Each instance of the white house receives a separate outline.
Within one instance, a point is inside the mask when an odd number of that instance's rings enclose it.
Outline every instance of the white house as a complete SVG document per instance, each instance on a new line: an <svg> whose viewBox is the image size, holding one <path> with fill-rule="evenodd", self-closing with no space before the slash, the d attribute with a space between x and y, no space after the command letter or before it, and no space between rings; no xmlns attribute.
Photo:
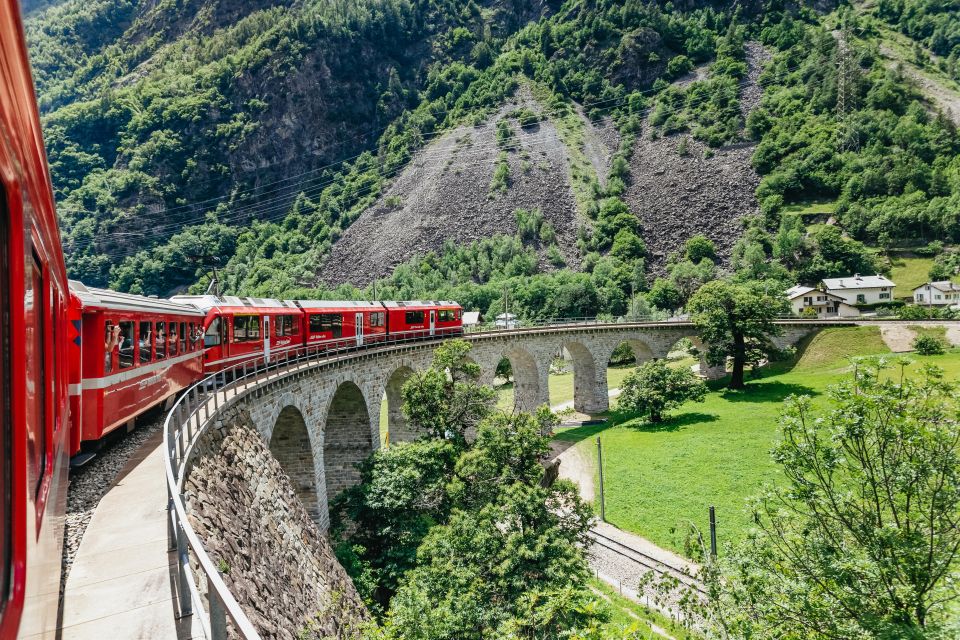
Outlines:
<svg viewBox="0 0 960 640"><path fill-rule="evenodd" d="M895 283L881 275L867 276L856 275L849 277L823 279L820 288L825 292L842 298L844 302L850 305L870 305L892 302Z"/></svg>
<svg viewBox="0 0 960 640"><path fill-rule="evenodd" d="M943 306L960 304L960 286L948 280L944 281L940 281L928 282L913 289L913 299L916 304L930 306Z"/></svg>
<svg viewBox="0 0 960 640"><path fill-rule="evenodd" d="M839 296L804 285L797 285L787 290L786 295L791 307L792 312L797 315L815 312L818 317L829 317L840 316L847 317L859 315L859 311L854 307L848 304Z"/></svg>

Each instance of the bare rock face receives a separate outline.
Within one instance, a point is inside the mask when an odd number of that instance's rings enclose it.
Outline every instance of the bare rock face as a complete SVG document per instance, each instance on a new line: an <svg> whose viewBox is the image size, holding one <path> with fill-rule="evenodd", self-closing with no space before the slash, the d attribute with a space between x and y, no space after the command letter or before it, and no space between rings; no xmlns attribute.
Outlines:
<svg viewBox="0 0 960 640"><path fill-rule="evenodd" d="M381 198L355 221L332 248L327 259L318 272L323 283L333 286L347 281L362 286L376 278L388 275L396 265L432 250L437 252L447 241L462 244L497 235L514 235L518 231L514 211L519 208L540 210L556 231L557 243L568 265L574 268L579 264L575 246L578 217L575 199L569 180L568 151L553 123L543 117L543 108L522 89L514 101L503 106L499 112L478 126L462 126L444 135L424 148L400 174ZM497 121L506 120L514 133L506 150L509 178L506 189L499 192L491 188L503 146L498 144L496 135ZM524 128L510 115L521 106L544 118L538 123Z"/></svg>
<svg viewBox="0 0 960 640"><path fill-rule="evenodd" d="M238 412L229 428L222 431L211 429L199 443L199 456L189 472L185 490L190 521L215 563L220 567L224 580L263 638L294 640L306 638L341 639L360 637L362 625L369 620L369 615L351 580L337 560L329 543L311 519L295 494L288 478L246 416ZM230 636L238 637L233 629Z"/></svg>
<svg viewBox="0 0 960 640"><path fill-rule="evenodd" d="M625 197L628 206L641 220L644 239L649 252L648 267L653 275L663 275L667 257L681 248L688 238L701 233L713 240L722 262L726 263L733 245L742 233L742 217L759 211L754 192L760 181L750 162L754 148L753 144L733 145L715 150L712 157L705 157L709 148L685 134L652 140L646 135L638 137L631 161L631 178Z"/></svg>
<svg viewBox="0 0 960 640"><path fill-rule="evenodd" d="M651 140L648 130L638 137L631 160L630 182L625 196L628 206L642 219L644 239L649 251L648 265L652 276L664 275L667 256L680 249L692 235L703 234L715 242L722 262L727 263L733 246L742 233L742 218L760 211L754 194L760 180L750 162L756 145L748 142L733 144L714 150L684 134ZM744 119L759 105L763 90L758 81L763 65L772 56L757 42L748 42L745 46L748 71L740 95L741 113ZM680 80L679 85L702 78L696 73Z"/></svg>

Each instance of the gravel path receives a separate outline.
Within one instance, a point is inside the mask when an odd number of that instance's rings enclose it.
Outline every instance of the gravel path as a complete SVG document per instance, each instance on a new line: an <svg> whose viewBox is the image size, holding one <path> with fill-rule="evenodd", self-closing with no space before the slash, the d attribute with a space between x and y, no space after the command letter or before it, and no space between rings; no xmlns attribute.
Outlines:
<svg viewBox="0 0 960 640"><path fill-rule="evenodd" d="M162 411L152 410L141 418L142 424L132 433L113 438L105 445L94 459L82 467L71 472L67 497L64 542L62 561L61 593L86 529L95 510L101 499L113 485L128 459L154 434L161 428L163 415Z"/></svg>

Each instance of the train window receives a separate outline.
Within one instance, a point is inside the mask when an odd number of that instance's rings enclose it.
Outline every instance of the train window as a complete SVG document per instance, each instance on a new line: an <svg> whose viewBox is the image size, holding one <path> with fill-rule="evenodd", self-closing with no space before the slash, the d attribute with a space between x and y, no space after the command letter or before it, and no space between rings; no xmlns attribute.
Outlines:
<svg viewBox="0 0 960 640"><path fill-rule="evenodd" d="M125 369L134 366L135 362L135 355L134 351L135 345L134 339L135 323L131 321L125 321L118 324L120 330L117 348L119 355L119 365L120 369Z"/></svg>
<svg viewBox="0 0 960 640"><path fill-rule="evenodd" d="M438 315L438 320L442 322L447 322L455 320L455 310L449 310L445 309L443 310L439 310Z"/></svg>
<svg viewBox="0 0 960 640"><path fill-rule="evenodd" d="M178 352L177 348L178 342L178 331L176 322L168 322L168 340L169 344L168 349L168 356L175 356Z"/></svg>
<svg viewBox="0 0 960 640"><path fill-rule="evenodd" d="M120 329L118 325L108 320L105 324L104 364L104 373L110 373L113 369L113 358L118 342Z"/></svg>
<svg viewBox="0 0 960 640"><path fill-rule="evenodd" d="M204 335L204 346L206 347L217 346L221 344L221 317L215 317L209 326L208 326Z"/></svg>
<svg viewBox="0 0 960 640"><path fill-rule="evenodd" d="M372 312L370 315L370 327L381 327L385 326L385 312Z"/></svg>
<svg viewBox="0 0 960 640"><path fill-rule="evenodd" d="M186 323L181 321L179 324L180 351L182 353L186 352L187 348L187 344Z"/></svg>
<svg viewBox="0 0 960 640"><path fill-rule="evenodd" d="M3 192L0 187L0 275L0 354L0 393L2 397L0 404L0 470L0 537L0 601L7 602L11 562L10 549L12 527L11 509L10 505L11 483L11 400L10 377L14 372L10 363L9 349L10 305L7 278L10 271L8 260L8 240L7 227L8 213L4 207Z"/></svg>
<svg viewBox="0 0 960 640"><path fill-rule="evenodd" d="M233 317L233 341L238 342L259 340L260 336L260 317L251 315L238 315Z"/></svg>
<svg viewBox="0 0 960 640"><path fill-rule="evenodd" d="M159 360L166 358L167 354L166 342L167 338L165 327L165 322L160 321L155 323L154 337L155 355L155 359Z"/></svg>
<svg viewBox="0 0 960 640"><path fill-rule="evenodd" d="M275 333L276 337L297 335L299 332L299 327L293 315L282 315L275 318Z"/></svg>
<svg viewBox="0 0 960 640"><path fill-rule="evenodd" d="M330 332L334 338L338 338L342 336L342 318L341 314L312 314L310 317L310 333L325 332Z"/></svg>
<svg viewBox="0 0 960 640"><path fill-rule="evenodd" d="M152 359L152 324L148 321L141 321L139 324L139 337L138 341L139 347L139 359L140 363L149 363Z"/></svg>
<svg viewBox="0 0 960 640"><path fill-rule="evenodd" d="M424 322L424 311L407 311L405 315L405 319L407 324L419 324Z"/></svg>
<svg viewBox="0 0 960 640"><path fill-rule="evenodd" d="M46 451L47 447L46 426L46 359L44 335L44 326L45 312L44 281L39 259L34 254L29 274L28 289L25 293L26 319L26 341L28 357L26 359L26 377L29 408L27 419L28 476L32 481L32 488L35 494L39 492L46 467Z"/></svg>

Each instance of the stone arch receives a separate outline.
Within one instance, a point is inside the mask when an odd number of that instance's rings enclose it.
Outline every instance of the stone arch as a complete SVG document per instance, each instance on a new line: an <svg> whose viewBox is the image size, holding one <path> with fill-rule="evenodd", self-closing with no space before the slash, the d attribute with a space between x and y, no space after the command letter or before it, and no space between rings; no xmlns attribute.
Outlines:
<svg viewBox="0 0 960 640"><path fill-rule="evenodd" d="M593 352L580 341L565 342L563 346L571 358L574 378L574 409L579 412L589 414L602 412L609 408L605 370L605 364L602 376L598 376L598 369Z"/></svg>
<svg viewBox="0 0 960 640"><path fill-rule="evenodd" d="M359 386L350 380L340 383L330 401L326 414L324 434L324 462L327 496L330 501L345 489L357 483L361 479L356 465L370 455L375 447L372 439L371 420L366 400Z"/></svg>
<svg viewBox="0 0 960 640"><path fill-rule="evenodd" d="M533 411L542 404L549 402L547 371L542 371L533 354L525 348L518 346L512 346L504 351L501 356L509 360L512 368L514 383L514 409L518 411Z"/></svg>
<svg viewBox="0 0 960 640"><path fill-rule="evenodd" d="M387 423L389 438L389 442L405 442L414 440L417 434L402 412L402 387L410 377L414 374L414 370L408 365L400 365L389 375L385 384L385 395L387 403Z"/></svg>
<svg viewBox="0 0 960 640"><path fill-rule="evenodd" d="M625 343L629 346L634 355L635 361L637 365L641 364L646 361L656 357L654 351L648 343L638 338L626 338L615 345L614 350ZM607 357L608 363L613 352Z"/></svg>
<svg viewBox="0 0 960 640"><path fill-rule="evenodd" d="M325 501L321 500L317 492L317 466L314 457L312 444L305 420L299 409L291 404L281 409L271 430L269 449L288 476L295 493L314 522L320 523L325 520L321 503L325 507Z"/></svg>

